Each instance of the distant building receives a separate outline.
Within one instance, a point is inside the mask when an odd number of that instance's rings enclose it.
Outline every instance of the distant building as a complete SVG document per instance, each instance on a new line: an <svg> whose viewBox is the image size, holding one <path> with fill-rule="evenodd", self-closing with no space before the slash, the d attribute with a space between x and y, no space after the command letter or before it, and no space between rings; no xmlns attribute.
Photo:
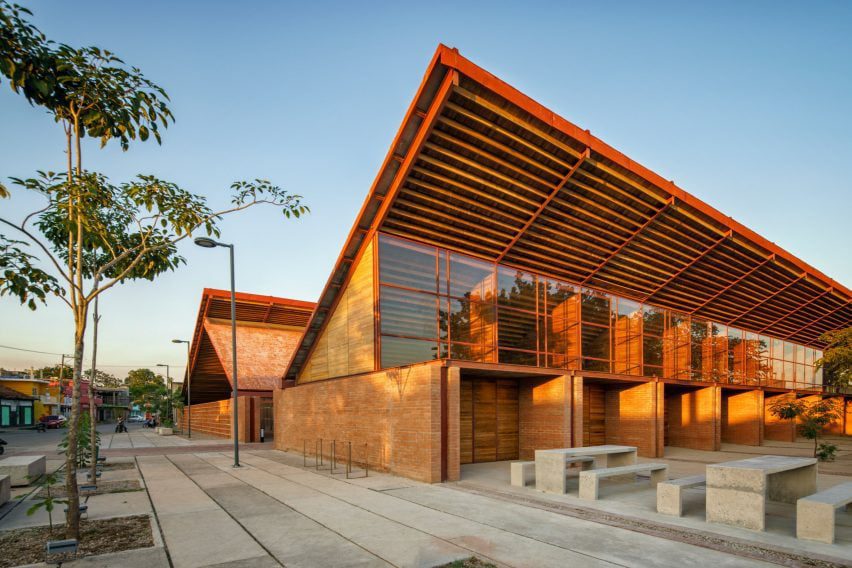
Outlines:
<svg viewBox="0 0 852 568"><path fill-rule="evenodd" d="M51 388L51 381L43 379L34 378L30 373L22 372L0 377L0 385L25 396L32 400L32 404L23 404L20 408L31 407L30 411L22 410L21 416L31 412L34 417L32 421L37 421L42 415L60 414L60 399L58 389ZM10 408L7 412L11 413L12 404L8 404L2 403ZM31 421L27 421L29 426Z"/></svg>
<svg viewBox="0 0 852 568"><path fill-rule="evenodd" d="M130 398L129 389L127 386L114 388L99 387L95 386L95 394L101 401L98 407L97 420L103 422L111 422L115 421L120 417L127 418L131 413L132 408Z"/></svg>
<svg viewBox="0 0 852 568"><path fill-rule="evenodd" d="M16 390L0 384L0 427L25 427L34 425L36 420L34 409L34 404L37 398L33 396L24 394Z"/></svg>
<svg viewBox="0 0 852 568"><path fill-rule="evenodd" d="M314 307L312 302L244 293L236 293L236 307L240 409L240 441L259 441L261 427L268 438L273 436L273 410L272 391L288 365ZM182 388L183 397L187 402L191 390L192 430L222 437L230 437L233 430L231 413L232 385L232 360L230 306L230 291L204 288L190 350L191 354L187 377L184 382L174 384ZM180 422L183 430L187 429L187 413L185 408Z"/></svg>

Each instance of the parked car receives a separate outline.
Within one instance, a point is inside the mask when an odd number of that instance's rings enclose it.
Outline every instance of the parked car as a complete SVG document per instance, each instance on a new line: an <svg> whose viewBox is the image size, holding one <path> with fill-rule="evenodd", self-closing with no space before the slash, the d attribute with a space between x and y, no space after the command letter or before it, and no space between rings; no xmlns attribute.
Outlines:
<svg viewBox="0 0 852 568"><path fill-rule="evenodd" d="M136 416L131 416L128 418L128 422L133 423L138 423L145 422L145 418L143 416L139 415L134 415Z"/></svg>
<svg viewBox="0 0 852 568"><path fill-rule="evenodd" d="M59 428L67 421L66 417L59 415L47 415L49 416L44 416L39 419L39 422L44 425L45 428Z"/></svg>

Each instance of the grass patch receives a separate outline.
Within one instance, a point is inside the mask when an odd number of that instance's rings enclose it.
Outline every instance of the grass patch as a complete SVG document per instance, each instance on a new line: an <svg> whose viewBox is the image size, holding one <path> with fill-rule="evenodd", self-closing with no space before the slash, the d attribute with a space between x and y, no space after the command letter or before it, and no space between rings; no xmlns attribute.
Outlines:
<svg viewBox="0 0 852 568"><path fill-rule="evenodd" d="M77 557L91 556L134 549L150 547L154 545L150 519L148 515L133 516L99 520L82 520L79 545ZM64 526L54 527L52 535L48 526L0 531L0 568L4 568L36 563L45 561L45 547L48 540L64 540Z"/></svg>

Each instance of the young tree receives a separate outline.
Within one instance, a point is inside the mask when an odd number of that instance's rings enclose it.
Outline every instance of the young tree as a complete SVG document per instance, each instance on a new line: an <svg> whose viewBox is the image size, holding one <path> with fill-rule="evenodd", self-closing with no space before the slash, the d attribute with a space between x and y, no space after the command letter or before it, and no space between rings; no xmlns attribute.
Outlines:
<svg viewBox="0 0 852 568"><path fill-rule="evenodd" d="M828 345L823 353L823 357L816 362L817 368L823 368L826 385L842 391L852 385L852 326L844 329L828 332L820 336L820 340Z"/></svg>
<svg viewBox="0 0 852 568"><path fill-rule="evenodd" d="M67 538L79 538L79 496L76 479L76 456L84 343L90 305L104 292L129 279L152 279L185 263L176 246L196 231L219 236L218 224L222 216L265 203L281 209L286 217L298 217L307 211L300 198L262 179L232 183L231 205L216 211L208 206L205 198L150 175L138 175L134 180L114 185L105 175L84 170L82 139L87 136L99 139L102 146L115 139L125 150L134 139L162 141L159 130L173 120L165 91L108 51L96 47L76 48L50 42L26 20L27 10L0 0L0 73L8 78L12 89L24 95L30 103L44 107L62 127L66 157L64 173L45 171L29 179L12 178L13 184L43 196L45 205L16 221L0 216L0 223L17 232L25 241L0 238L0 295L12 295L33 309L50 295L61 300L72 312L74 320L74 346L73 383L66 467L66 489L69 501L66 529ZM28 252L27 245L37 247L38 257ZM5 187L0 194L9 195ZM37 265L39 260L48 270Z"/></svg>
<svg viewBox="0 0 852 568"><path fill-rule="evenodd" d="M810 401L806 399L796 399L792 400L776 400L770 407L770 412L775 416L781 419L798 421L798 432L807 439L814 441L814 457L819 457L823 460L832 458L830 456L820 455L820 445L819 440L825 427L833 421L838 419L840 415L833 399L822 399Z"/></svg>

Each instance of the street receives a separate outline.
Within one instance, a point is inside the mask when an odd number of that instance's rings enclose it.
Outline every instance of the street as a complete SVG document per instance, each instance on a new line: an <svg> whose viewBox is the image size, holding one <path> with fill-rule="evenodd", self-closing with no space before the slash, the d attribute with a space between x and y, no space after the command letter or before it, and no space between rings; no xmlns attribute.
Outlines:
<svg viewBox="0 0 852 568"><path fill-rule="evenodd" d="M7 441L4 457L23 452L42 452L48 455L58 451L57 445L61 441L65 428L49 429L43 433L35 429L20 429L6 428L0 430L0 439ZM101 435L115 433L115 423L99 423L96 428ZM144 428L142 423L128 425L128 430L133 431Z"/></svg>

